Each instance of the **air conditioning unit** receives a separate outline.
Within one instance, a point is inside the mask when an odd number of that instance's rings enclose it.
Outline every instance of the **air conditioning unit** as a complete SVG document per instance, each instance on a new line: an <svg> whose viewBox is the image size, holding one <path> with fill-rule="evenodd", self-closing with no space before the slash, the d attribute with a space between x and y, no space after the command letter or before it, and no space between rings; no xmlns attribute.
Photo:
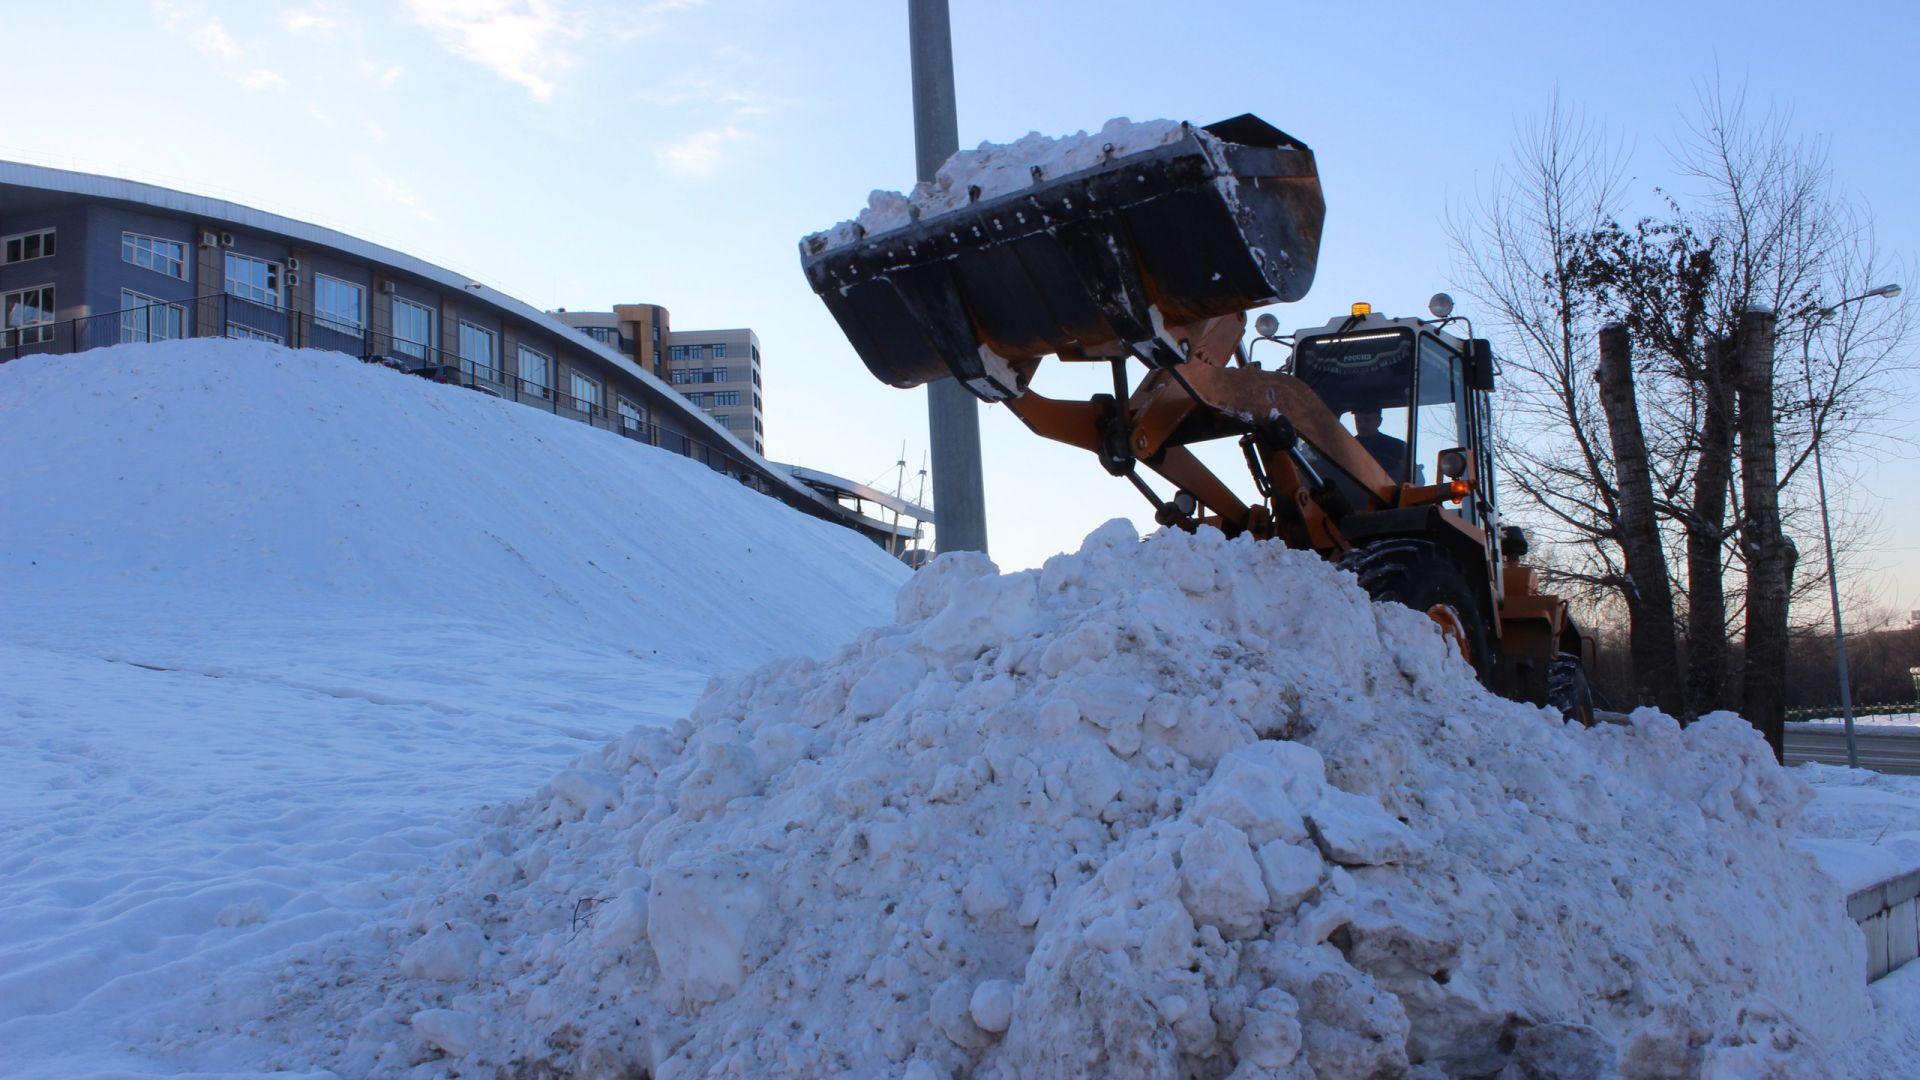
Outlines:
<svg viewBox="0 0 1920 1080"><path fill-rule="evenodd" d="M285 262L286 269L293 271L297 271L301 269L301 260L297 257L289 256Z"/></svg>
<svg viewBox="0 0 1920 1080"><path fill-rule="evenodd" d="M213 247L218 246L220 239L218 234L210 230L202 230L200 241L200 246L205 247Z"/></svg>
<svg viewBox="0 0 1920 1080"><path fill-rule="evenodd" d="M232 232L221 232L219 239L220 245L224 247L232 247L235 241Z"/></svg>
<svg viewBox="0 0 1920 1080"><path fill-rule="evenodd" d="M380 293L390 295L395 292L395 283L389 279L383 279L379 281L378 288Z"/></svg>
<svg viewBox="0 0 1920 1080"><path fill-rule="evenodd" d="M297 287L300 283L300 277L298 273L293 271L285 272L283 280L284 284L288 288L292 288Z"/></svg>

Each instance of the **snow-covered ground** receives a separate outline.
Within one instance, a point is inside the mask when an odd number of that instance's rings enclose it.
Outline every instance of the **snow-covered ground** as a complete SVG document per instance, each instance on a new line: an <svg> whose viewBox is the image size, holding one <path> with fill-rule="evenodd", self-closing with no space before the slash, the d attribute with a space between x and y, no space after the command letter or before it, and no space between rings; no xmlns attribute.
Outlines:
<svg viewBox="0 0 1920 1080"><path fill-rule="evenodd" d="M0 365L0 771L0 1074L44 1078L96 1075L477 1076L511 1075L1254 1076L1909 1077L1920 1058L1920 964L1864 988L1862 945L1840 906L1845 890L1802 851L1828 842L1905 853L1920 828L1920 781L1811 766L1783 774L1752 730L1728 716L1681 729L1654 713L1589 731L1482 693L1417 615L1374 606L1323 562L1278 548L1170 533L1141 544L1118 522L1041 570L998 576L983 559L943 558L893 596L905 573L855 535L804 518L689 462L523 408L327 356L238 344L190 343Z"/></svg>
<svg viewBox="0 0 1920 1080"><path fill-rule="evenodd" d="M1906 712L1902 713L1860 715L1853 718L1857 728L1890 729L1906 729L1920 735L1920 713ZM1828 718L1794 722L1807 728L1830 729L1844 728L1845 722L1843 717L1836 716Z"/></svg>
<svg viewBox="0 0 1920 1080"><path fill-rule="evenodd" d="M117 1067L174 1070L138 1048L158 1014L234 969L384 912L397 900L391 875L432 864L469 831L476 807L530 791L575 757L632 728L683 717L710 675L789 653L821 653L889 614L904 569L854 533L802 516L689 460L534 410L324 354L239 342L179 342L0 364L0 798L0 1074L64 1077Z"/></svg>

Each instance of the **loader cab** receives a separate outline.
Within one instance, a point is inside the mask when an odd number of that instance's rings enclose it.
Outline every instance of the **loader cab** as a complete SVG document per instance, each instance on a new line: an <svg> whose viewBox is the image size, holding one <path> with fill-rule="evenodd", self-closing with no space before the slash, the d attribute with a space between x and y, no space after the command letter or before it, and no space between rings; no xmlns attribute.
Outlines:
<svg viewBox="0 0 1920 1080"><path fill-rule="evenodd" d="M1493 475L1488 422L1492 364L1484 342L1466 341L1414 319L1393 320L1365 311L1296 333L1292 368L1399 483L1424 485L1441 481L1441 451L1466 448L1476 491L1453 511L1473 525L1493 520ZM1373 412L1379 415L1378 435L1370 433Z"/></svg>

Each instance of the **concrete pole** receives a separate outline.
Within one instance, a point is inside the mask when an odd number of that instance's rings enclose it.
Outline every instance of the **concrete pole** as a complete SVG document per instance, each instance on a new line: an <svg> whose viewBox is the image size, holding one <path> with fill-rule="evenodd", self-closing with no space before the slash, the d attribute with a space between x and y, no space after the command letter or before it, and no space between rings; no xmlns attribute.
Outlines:
<svg viewBox="0 0 1920 1080"><path fill-rule="evenodd" d="M966 550L988 552L977 399L954 379L946 378L928 384L929 429L936 522L936 553ZM947 0L909 0L909 28L917 178L929 181L958 147L950 23Z"/></svg>

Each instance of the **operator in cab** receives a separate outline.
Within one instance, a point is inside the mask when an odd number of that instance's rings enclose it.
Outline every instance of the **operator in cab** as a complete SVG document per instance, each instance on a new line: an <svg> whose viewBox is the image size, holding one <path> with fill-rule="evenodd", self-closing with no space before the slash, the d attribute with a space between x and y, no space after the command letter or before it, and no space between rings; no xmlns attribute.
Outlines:
<svg viewBox="0 0 1920 1080"><path fill-rule="evenodd" d="M1396 482L1404 481L1407 456L1407 445L1404 441L1381 433L1382 413L1377 409L1363 409L1355 409L1352 414L1358 441Z"/></svg>

